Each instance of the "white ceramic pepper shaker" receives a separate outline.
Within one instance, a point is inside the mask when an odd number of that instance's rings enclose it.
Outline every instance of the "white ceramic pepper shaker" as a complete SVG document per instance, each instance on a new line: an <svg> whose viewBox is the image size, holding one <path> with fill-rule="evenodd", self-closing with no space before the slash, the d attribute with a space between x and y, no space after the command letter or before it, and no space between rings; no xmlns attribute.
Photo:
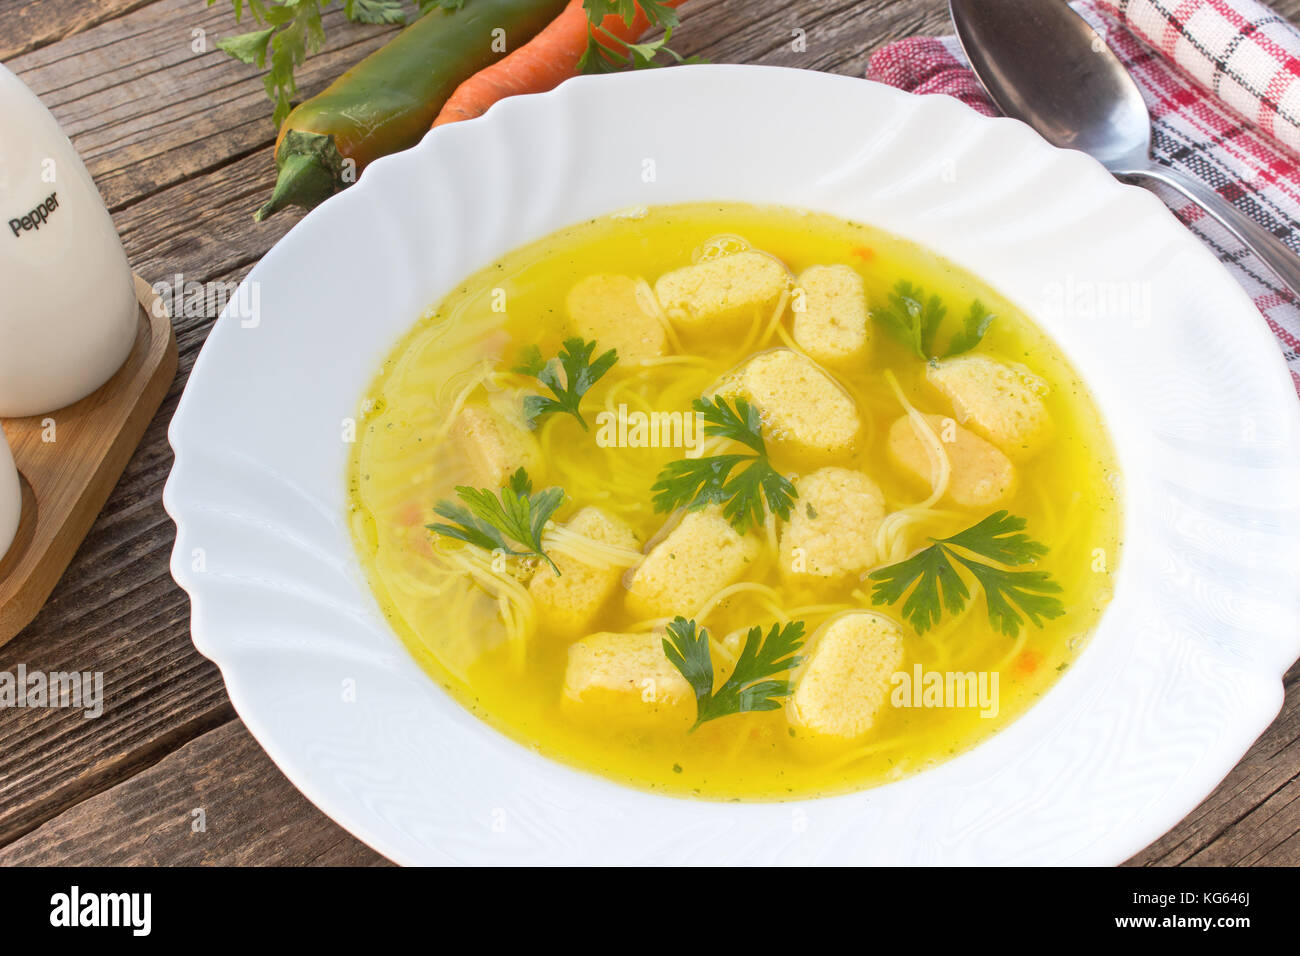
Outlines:
<svg viewBox="0 0 1300 956"><path fill-rule="evenodd" d="M20 80L0 65L0 417L26 416L60 409L92 392L113 375L130 353L138 329L138 311L130 268L114 225L90 175L52 115Z"/></svg>

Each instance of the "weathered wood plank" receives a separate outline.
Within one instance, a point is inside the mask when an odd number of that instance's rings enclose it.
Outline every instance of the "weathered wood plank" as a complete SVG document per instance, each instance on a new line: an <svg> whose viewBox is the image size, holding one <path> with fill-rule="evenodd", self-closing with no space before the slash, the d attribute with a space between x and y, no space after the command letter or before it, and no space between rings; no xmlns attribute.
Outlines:
<svg viewBox="0 0 1300 956"><path fill-rule="evenodd" d="M700 55L713 62L768 64L862 76L871 52L884 43L910 35L943 33L950 31L946 0L796 0L789 3L754 3L741 14L742 5L730 0L717 0L711 3L695 0L686 8L683 26L675 36L683 53ZM795 49L795 30L803 31L803 49Z"/></svg>
<svg viewBox="0 0 1300 956"><path fill-rule="evenodd" d="M238 720L231 721L185 744L152 767L92 798L0 850L0 865L336 865L363 866L387 865L386 861L318 812L280 773Z"/></svg>
<svg viewBox="0 0 1300 956"><path fill-rule="evenodd" d="M40 845L52 847L40 862L362 862L370 852L344 835L294 792L232 717L217 671L194 650L188 636L188 603L166 571L174 531L161 507L160 494L172 459L164 435L182 385L214 315L177 317L182 369L169 398L50 604L24 634L0 651L0 668L104 670L107 699L104 717L90 721L69 710L0 711L0 845L0 862L35 859ZM76 0L0 0L0 56L43 96L75 141L112 206L134 267L151 278L238 279L298 218L290 213L258 226L249 217L272 183L269 112L257 72L210 48L215 37L238 31L225 0L208 10L200 0L103 0L92 7ZM944 0L691 0L677 48L719 62L759 62L861 75L871 50L888 39L947 29ZM1294 671L1285 713L1211 798L1132 863L1295 862L1299 851L1300 708ZM308 95L348 64L383 41L384 30L342 23L336 6L327 16L332 44L299 72ZM217 794L224 834L240 834L232 843L144 843L152 827L188 835L188 814L198 794ZM195 54L189 48L192 28L206 29L209 50ZM1274 6L1295 19L1300 0L1283 0ZM806 52L791 48L795 28L806 31Z"/></svg>
<svg viewBox="0 0 1300 956"><path fill-rule="evenodd" d="M7 61L21 54L81 33L147 4L153 0L96 0L92 4L81 0L0 0L0 62Z"/></svg>

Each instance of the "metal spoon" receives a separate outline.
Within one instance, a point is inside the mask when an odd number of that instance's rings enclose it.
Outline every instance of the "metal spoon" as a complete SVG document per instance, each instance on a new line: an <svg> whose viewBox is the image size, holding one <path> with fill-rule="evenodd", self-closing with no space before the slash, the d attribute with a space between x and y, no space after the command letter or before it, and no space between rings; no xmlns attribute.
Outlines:
<svg viewBox="0 0 1300 956"><path fill-rule="evenodd" d="M1200 206L1260 258L1294 294L1300 297L1300 259L1269 231L1245 215L1203 183L1151 159L1151 118L1135 81L1093 28L1062 0L948 0L958 39L978 77L1001 112L1026 122L1055 146L1087 152L1117 177L1146 187L1163 182Z"/></svg>

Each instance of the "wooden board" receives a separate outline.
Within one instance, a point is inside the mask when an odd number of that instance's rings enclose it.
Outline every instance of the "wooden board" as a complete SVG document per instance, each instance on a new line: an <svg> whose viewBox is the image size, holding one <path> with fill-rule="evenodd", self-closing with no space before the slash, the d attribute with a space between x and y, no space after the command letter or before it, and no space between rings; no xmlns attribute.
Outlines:
<svg viewBox="0 0 1300 956"><path fill-rule="evenodd" d="M40 610L94 522L158 408L177 370L177 348L168 312L146 281L135 275L135 289L140 306L136 342L124 365L99 389L72 405L48 413L2 421L21 479L23 503L17 535L0 564L0 646L16 636Z"/></svg>
<svg viewBox="0 0 1300 956"><path fill-rule="evenodd" d="M172 317L180 352L179 375L101 513L43 610L21 635L0 649L0 669L99 670L105 677L103 717L90 721L73 709L0 710L0 848L0 862L244 862L259 859L287 864L361 859L366 852L337 828L295 792L235 719L216 667L196 652L189 638L189 602L167 571L175 529L161 506L161 493L172 459L165 432L190 368L218 312L215 302L209 308ZM214 47L215 40L252 28L234 21L229 0L106 0L0 0L0 59L39 95L67 131L104 194L135 271L162 280L180 272L198 282L237 282L301 216L292 210L259 224L250 218L273 184L273 129L258 70L235 62ZM950 32L946 0L688 0L673 47L718 63L762 63L861 76L874 49L905 36ZM1290 672L1284 713L1226 781L1179 826L1132 861L1139 864L1300 864L1300 670ZM310 96L397 30L344 22L339 3L325 8L326 44L297 71L301 96ZM205 840L201 856L158 830L174 819L181 833L194 799L172 779L202 781L208 807L218 806L222 838ZM1269 0L1279 13L1296 21L1300 0ZM206 53L193 49L194 30L206 32ZM791 45L795 28L807 35L803 52ZM340 850L319 852L326 832Z"/></svg>

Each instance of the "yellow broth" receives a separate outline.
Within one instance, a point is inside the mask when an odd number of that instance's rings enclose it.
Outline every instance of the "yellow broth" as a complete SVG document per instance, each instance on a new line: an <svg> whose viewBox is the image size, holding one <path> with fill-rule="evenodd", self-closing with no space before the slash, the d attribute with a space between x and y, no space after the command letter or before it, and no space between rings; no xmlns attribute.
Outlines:
<svg viewBox="0 0 1300 956"><path fill-rule="evenodd" d="M362 418L347 481L357 552L382 610L418 662L465 707L520 743L568 764L655 791L717 799L786 799L838 793L896 779L966 750L1024 712L1077 657L1109 598L1118 552L1119 514L1112 447L1089 393L1052 340L984 283L923 248L864 225L786 208L715 203L660 207L584 222L514 251L466 280L418 322L390 353L361 403ZM451 415L469 397L509 409L538 384L510 373L522 349L534 344L551 357L571 333L565 314L566 294L579 278L602 271L655 278L692 261L717 236L733 236L782 260L794 275L814 264L848 264L861 274L872 309L903 279L943 298L949 314L942 341L976 298L998 315L975 353L1026 366L1046 383L1055 436L1044 452L1021 464L1015 496L998 506L1027 519L1026 533L1051 549L1037 565L1061 583L1066 613L1039 628L1027 623L1015 639L993 631L977 587L964 611L921 636L903 622L904 672L982 672L998 676L997 716L977 707L881 707L872 730L852 742L829 744L792 731L783 710L726 716L687 732L680 726L631 728L600 720L585 721L560 707L569 641L552 633L543 615L526 628L517 611L465 572L451 571L432 554L467 549L430 533L434 503L451 498L464 473L445 437ZM691 341L692 358L639 367L617 364L584 398L587 432L568 414L545 417L536 431L544 461L531 475L537 488L561 486L568 495L557 522L591 504L623 519L648 543L668 518L653 511L651 487L663 465L684 453L676 448L599 447L595 417L603 409L681 410L750 354L786 344L776 332L743 351L735 336ZM924 382L924 363L873 323L871 354L862 367L835 376L853 398L866 427L853 459L834 463L864 470L879 484L892 511L924 500L927 489L894 472L882 449L889 425L904 412L883 374L891 369L906 396L920 411L950 416L953 409ZM775 589L786 617L800 611L809 633L844 608L871 608L869 582L854 580L833 594L808 594L783 581L773 549L767 544L744 578ZM773 620L771 604L741 590L700 621L716 637ZM902 557L973 524L992 511L951 509L908 526ZM620 588L589 631L628 631L641 623L625 609ZM774 451L773 462L787 475L807 470L806 464ZM902 622L901 605L874 609ZM789 334L789 308L779 321Z"/></svg>

